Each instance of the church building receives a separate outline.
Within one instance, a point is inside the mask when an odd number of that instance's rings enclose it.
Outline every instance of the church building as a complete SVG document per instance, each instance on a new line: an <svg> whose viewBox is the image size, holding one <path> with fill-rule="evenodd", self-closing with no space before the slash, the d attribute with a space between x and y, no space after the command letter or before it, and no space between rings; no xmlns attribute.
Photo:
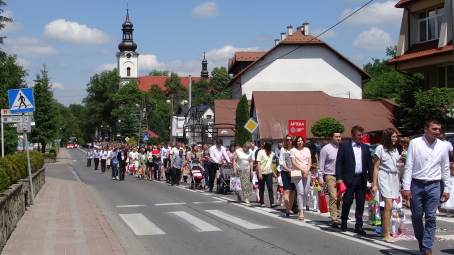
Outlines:
<svg viewBox="0 0 454 255"><path fill-rule="evenodd" d="M123 32L122 40L118 46L119 52L117 52L117 72L120 79L120 88L132 81L137 81L139 89L142 91L147 92L151 87L156 86L163 91L166 91L165 83L169 77L164 75L160 76L153 76L147 75L143 76L139 76L139 54L137 51L137 45L133 39L133 30L134 32L133 24L130 19L129 11L127 9L126 18L122 25L122 34ZM181 85L187 90L190 82L189 77L191 77L191 83L194 83L204 79L210 79L208 69L208 62L204 53L202 63L202 69L200 77L192 76L180 76Z"/></svg>

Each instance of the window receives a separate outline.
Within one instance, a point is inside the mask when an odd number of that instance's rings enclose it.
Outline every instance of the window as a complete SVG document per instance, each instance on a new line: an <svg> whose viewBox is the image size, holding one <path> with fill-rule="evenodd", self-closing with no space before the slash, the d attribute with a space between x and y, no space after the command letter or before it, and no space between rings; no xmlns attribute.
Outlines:
<svg viewBox="0 0 454 255"><path fill-rule="evenodd" d="M443 9L433 9L435 10L426 11L418 14L418 26L419 38L419 42L424 42L438 39L440 30L444 19Z"/></svg>
<svg viewBox="0 0 454 255"><path fill-rule="evenodd" d="M128 77L131 76L131 68L129 67L128 66L126 72L127 70L127 75Z"/></svg>
<svg viewBox="0 0 454 255"><path fill-rule="evenodd" d="M438 87L443 87L454 88L454 65L450 64L451 65L447 65L439 66L437 69L437 82Z"/></svg>

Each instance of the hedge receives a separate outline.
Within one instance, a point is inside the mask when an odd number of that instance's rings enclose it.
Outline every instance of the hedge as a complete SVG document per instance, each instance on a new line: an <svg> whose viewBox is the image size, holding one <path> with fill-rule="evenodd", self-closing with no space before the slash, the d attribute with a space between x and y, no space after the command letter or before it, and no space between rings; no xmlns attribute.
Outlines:
<svg viewBox="0 0 454 255"><path fill-rule="evenodd" d="M0 158L0 192L4 191L11 185L15 183L19 180L28 177L27 160L26 153L17 153L8 155L3 158ZM30 154L31 168L33 173L42 168L44 164L44 158L42 154L33 150Z"/></svg>

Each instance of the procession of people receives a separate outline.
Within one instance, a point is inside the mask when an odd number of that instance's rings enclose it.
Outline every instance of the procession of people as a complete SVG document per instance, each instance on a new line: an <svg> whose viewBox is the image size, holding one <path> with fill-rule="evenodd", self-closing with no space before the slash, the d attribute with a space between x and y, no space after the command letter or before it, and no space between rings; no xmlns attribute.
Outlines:
<svg viewBox="0 0 454 255"><path fill-rule="evenodd" d="M197 166L205 180L200 182L200 187L208 192L214 192L224 166L229 166L239 185L234 191L239 201L250 207L254 201L261 207L265 206L265 186L268 194L268 205L272 208L280 206L283 218L295 215L300 222L305 220L305 211L329 211L330 225L342 231L348 231L348 223L351 206L355 202L355 219L354 232L362 237L368 235L363 227L363 223L366 200L376 200L381 204L379 230L384 242L394 242L399 233L395 231L392 221L397 204L409 206L411 210L411 218L415 236L418 241L420 251L424 254L431 254L435 233L437 209L454 210L454 199L450 197L450 191L453 187L454 171L452 144L444 140L440 122L431 119L425 124L424 135L410 140L405 137L400 137L397 130L390 128L383 131L381 143L376 147L363 143L364 128L358 125L351 128L351 139L342 139L342 133L333 132L330 139L319 151L313 141L307 142L305 137L292 137L288 135L284 137L282 143L274 144L270 141L263 141L259 143L246 142L240 145L233 145L227 149L221 140L216 140L213 145L203 144L188 145L180 142L139 146L131 146L126 144L98 143L87 151L87 168L91 168L94 160L94 171L104 172L110 168L112 180L124 181L126 176L152 181L165 181L171 186L180 185L182 181L193 187L196 180L192 167ZM329 201L323 200L326 192Z"/></svg>

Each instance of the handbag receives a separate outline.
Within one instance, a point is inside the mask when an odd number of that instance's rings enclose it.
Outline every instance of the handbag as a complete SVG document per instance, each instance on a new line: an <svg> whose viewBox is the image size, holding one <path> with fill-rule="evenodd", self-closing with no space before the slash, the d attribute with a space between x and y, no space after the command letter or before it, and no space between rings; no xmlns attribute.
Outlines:
<svg viewBox="0 0 454 255"><path fill-rule="evenodd" d="M230 180L230 190L234 192L238 192L241 191L241 182L240 177L231 177Z"/></svg>
<svg viewBox="0 0 454 255"><path fill-rule="evenodd" d="M327 213L328 211L328 206L326 196L324 192L325 191L320 191L319 193L318 191L319 205L319 209L321 213Z"/></svg>
<svg viewBox="0 0 454 255"><path fill-rule="evenodd" d="M290 175L292 182L296 182L300 180L301 178L302 180L302 172L299 170L292 170L290 173Z"/></svg>

